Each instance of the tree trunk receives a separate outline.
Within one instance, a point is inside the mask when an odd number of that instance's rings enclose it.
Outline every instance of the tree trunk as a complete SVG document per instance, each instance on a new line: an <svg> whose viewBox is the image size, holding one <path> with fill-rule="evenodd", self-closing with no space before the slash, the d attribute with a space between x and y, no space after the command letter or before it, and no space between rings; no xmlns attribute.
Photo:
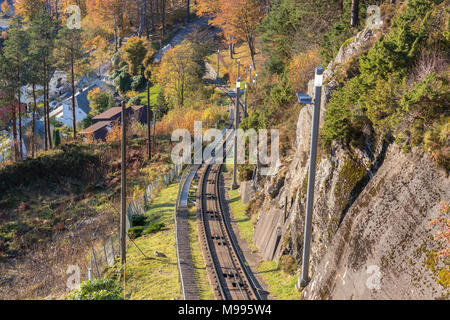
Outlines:
<svg viewBox="0 0 450 320"><path fill-rule="evenodd" d="M151 0L150 3L150 10L151 22L152 32L154 32L155 28L155 22L154 15L155 11L154 4L153 0Z"/></svg>
<svg viewBox="0 0 450 320"><path fill-rule="evenodd" d="M230 59L233 59L233 49L231 41L229 44L229 55Z"/></svg>
<svg viewBox="0 0 450 320"><path fill-rule="evenodd" d="M49 113L50 115L50 104L49 106L50 101L50 97L49 93L50 89L50 78L50 72L48 72L47 83L47 92L46 107L47 113L46 111L47 122L48 130L47 128L48 133L49 143L49 148L52 149L53 149L53 145L51 131L50 118Z"/></svg>
<svg viewBox="0 0 450 320"><path fill-rule="evenodd" d="M248 41L247 40L251 57L252 65L254 70L256 70L255 57L254 43L254 39L251 36L247 37Z"/></svg>
<svg viewBox="0 0 450 320"><path fill-rule="evenodd" d="M73 121L73 138L75 141L76 137L76 121L75 102L75 93L74 74L74 58L72 54L71 59L71 79L72 93L73 91L72 98L72 103Z"/></svg>
<svg viewBox="0 0 450 320"><path fill-rule="evenodd" d="M187 13L186 18L186 24L190 22L190 0L187 0L187 10L186 15Z"/></svg>
<svg viewBox="0 0 450 320"><path fill-rule="evenodd" d="M19 157L19 151L18 146L17 135L16 110L16 106L14 102L14 95L11 96L13 97L12 104L12 112L13 130L13 136L14 152L14 156L15 162L17 162Z"/></svg>
<svg viewBox="0 0 450 320"><path fill-rule="evenodd" d="M48 82L44 81L44 102L43 106L44 130L44 147L47 152L48 148L48 137L47 124L46 109L46 105L47 93L46 95L47 89L47 83Z"/></svg>
<svg viewBox="0 0 450 320"><path fill-rule="evenodd" d="M19 127L19 154L20 160L23 160L23 152L22 133L22 127L21 108L21 97L20 86L19 84L18 97L18 109Z"/></svg>
<svg viewBox="0 0 450 320"><path fill-rule="evenodd" d="M32 158L36 157L35 156L36 149L35 146L35 118L37 106L36 95L35 89L35 85L34 82L32 86L33 94L33 104L32 123L32 135L31 140Z"/></svg>
<svg viewBox="0 0 450 320"><path fill-rule="evenodd" d="M165 0L162 0L161 7L161 16L162 32L162 38L164 38L165 34Z"/></svg>
<svg viewBox="0 0 450 320"><path fill-rule="evenodd" d="M351 9L351 26L355 27L356 26L358 25L359 4L359 0L352 0Z"/></svg>

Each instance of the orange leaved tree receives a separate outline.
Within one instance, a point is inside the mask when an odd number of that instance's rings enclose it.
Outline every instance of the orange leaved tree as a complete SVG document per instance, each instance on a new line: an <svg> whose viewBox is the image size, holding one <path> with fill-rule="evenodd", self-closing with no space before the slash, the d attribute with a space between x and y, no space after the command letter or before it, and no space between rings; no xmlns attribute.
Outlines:
<svg viewBox="0 0 450 320"><path fill-rule="evenodd" d="M225 38L231 46L235 41L240 40L244 41L248 44L253 66L256 70L254 55L255 57L255 42L256 30L264 17L265 12L262 1L256 0L236 0L232 1L226 0L197 0L197 7L199 14L206 14L215 16L211 23L223 29Z"/></svg>

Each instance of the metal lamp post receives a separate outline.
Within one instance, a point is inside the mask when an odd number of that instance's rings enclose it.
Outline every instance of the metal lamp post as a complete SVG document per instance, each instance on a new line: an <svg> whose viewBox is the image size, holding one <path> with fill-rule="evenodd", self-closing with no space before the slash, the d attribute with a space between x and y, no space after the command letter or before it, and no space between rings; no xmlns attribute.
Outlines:
<svg viewBox="0 0 450 320"><path fill-rule="evenodd" d="M311 141L311 149L307 198L307 207L304 236L302 274L297 286L303 287L307 286L310 280L308 275L309 271L310 249L312 225L312 220L314 196L315 176L316 167L317 149L320 116L321 100L323 80L323 75L324 69L320 66L316 68L315 81L314 113L313 118ZM298 93L298 99L300 103L312 104L312 98L309 96L304 94Z"/></svg>
<svg viewBox="0 0 450 320"><path fill-rule="evenodd" d="M239 59L237 60L238 66L238 73L236 85L236 95L235 116L235 127L234 148L234 156L233 177L232 190L235 190L239 188L238 184L237 183L237 168L238 136L238 131L240 119L239 118L239 109L240 87L240 61Z"/></svg>

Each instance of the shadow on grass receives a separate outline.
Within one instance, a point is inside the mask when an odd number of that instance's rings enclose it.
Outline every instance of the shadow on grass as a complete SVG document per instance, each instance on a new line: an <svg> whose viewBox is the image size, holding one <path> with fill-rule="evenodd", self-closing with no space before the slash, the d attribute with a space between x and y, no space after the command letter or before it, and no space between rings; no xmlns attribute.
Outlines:
<svg viewBox="0 0 450 320"><path fill-rule="evenodd" d="M274 269L264 271L258 272L256 273L258 274L270 273L273 272L280 271L280 269L278 268Z"/></svg>

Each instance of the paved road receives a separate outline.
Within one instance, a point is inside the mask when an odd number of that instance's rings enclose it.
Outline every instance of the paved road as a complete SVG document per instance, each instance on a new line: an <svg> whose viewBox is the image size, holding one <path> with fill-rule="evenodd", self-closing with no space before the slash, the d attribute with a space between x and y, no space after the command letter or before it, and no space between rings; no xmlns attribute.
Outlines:
<svg viewBox="0 0 450 320"><path fill-rule="evenodd" d="M206 27L208 25L209 17L201 17L183 27L181 30L179 30L168 44L157 52L154 56L154 61L159 63L166 52L177 45L178 45L190 34L198 28Z"/></svg>

